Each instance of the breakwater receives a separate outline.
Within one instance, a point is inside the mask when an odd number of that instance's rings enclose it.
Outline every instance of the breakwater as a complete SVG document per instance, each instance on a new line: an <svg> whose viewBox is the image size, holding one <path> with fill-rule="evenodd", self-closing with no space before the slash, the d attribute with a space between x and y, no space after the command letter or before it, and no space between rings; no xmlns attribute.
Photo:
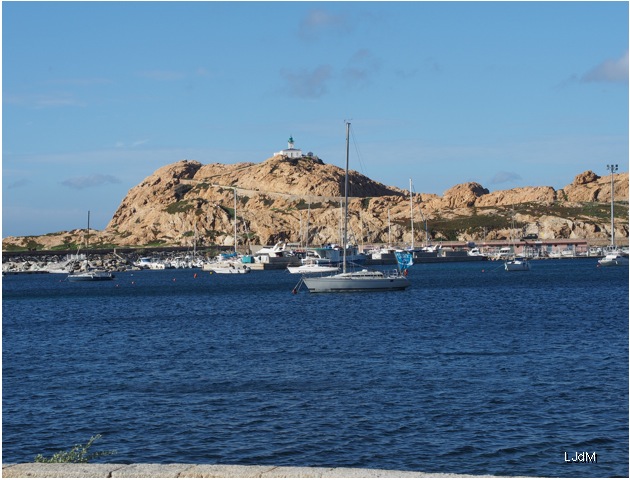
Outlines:
<svg viewBox="0 0 630 480"><path fill-rule="evenodd" d="M8 478L424 478L451 478L474 477L471 475L429 473L410 471L366 469L335 467L302 467L223 465L183 464L66 464L28 463L3 465L3 477Z"/></svg>

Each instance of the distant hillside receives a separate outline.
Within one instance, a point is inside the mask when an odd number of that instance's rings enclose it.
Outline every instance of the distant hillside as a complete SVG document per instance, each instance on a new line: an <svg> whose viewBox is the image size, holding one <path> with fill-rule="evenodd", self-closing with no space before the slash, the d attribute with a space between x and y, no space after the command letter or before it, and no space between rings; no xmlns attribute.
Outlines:
<svg viewBox="0 0 630 480"><path fill-rule="evenodd" d="M343 195L344 170L313 157L294 159L277 156L260 163L210 164L184 160L162 167L130 190L103 231L91 231L90 245L113 246L192 245L196 238L197 246L234 245L234 195L235 189L238 243L267 244L284 241L314 245L339 242L341 220L340 199ZM572 183L557 191L549 186L527 187L491 192L477 183L458 184L442 194L414 194L414 244L425 242L425 226L432 241L447 240L477 241L508 238L513 211L519 234L534 233L541 238L586 238L605 244L610 236L610 176L602 177L588 171L576 176ZM411 244L409 192L380 184L354 171L350 174L350 231L356 243L382 243ZM3 250L30 248L74 248L84 242L85 231L76 230L37 237L9 237L3 240ZM628 239L628 173L615 175L616 222L615 233L617 239Z"/></svg>

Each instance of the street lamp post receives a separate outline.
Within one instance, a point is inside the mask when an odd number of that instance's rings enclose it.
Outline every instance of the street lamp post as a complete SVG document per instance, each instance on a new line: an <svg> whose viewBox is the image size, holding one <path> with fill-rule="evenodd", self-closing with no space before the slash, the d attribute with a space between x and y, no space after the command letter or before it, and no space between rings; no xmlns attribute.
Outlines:
<svg viewBox="0 0 630 480"><path fill-rule="evenodd" d="M611 246L613 249L615 245L614 232L614 174L618 169L618 164L607 164L607 168L611 173Z"/></svg>

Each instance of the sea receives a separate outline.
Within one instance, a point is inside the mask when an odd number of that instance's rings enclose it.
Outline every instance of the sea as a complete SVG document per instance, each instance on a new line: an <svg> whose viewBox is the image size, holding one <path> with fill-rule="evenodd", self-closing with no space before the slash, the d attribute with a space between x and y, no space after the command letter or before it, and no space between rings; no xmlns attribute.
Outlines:
<svg viewBox="0 0 630 480"><path fill-rule="evenodd" d="M629 331L629 280L627 267L598 268L596 258L534 261L529 272L506 272L499 262L420 264L410 267L411 288L397 292L311 294L304 287L294 293L299 277L284 271L255 271L246 275L219 275L197 270L119 272L112 282L69 283L63 275L11 275L2 277L2 463L32 462L37 454L47 456L102 435L91 449L116 451L95 463L175 463L364 468L481 475L563 477L629 477Z"/></svg>

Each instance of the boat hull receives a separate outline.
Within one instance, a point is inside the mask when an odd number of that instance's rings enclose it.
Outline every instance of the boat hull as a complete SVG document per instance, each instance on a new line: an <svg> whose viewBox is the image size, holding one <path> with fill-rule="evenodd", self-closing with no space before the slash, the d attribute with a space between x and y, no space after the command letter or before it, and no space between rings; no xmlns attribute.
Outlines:
<svg viewBox="0 0 630 480"><path fill-rule="evenodd" d="M235 267L214 267L209 270L213 272L219 274L247 274L251 272L251 270L248 266L239 267L233 266Z"/></svg>
<svg viewBox="0 0 630 480"><path fill-rule="evenodd" d="M604 267L613 266L629 266L629 259L625 256L614 254L610 254L605 257L599 260L599 265Z"/></svg>
<svg viewBox="0 0 630 480"><path fill-rule="evenodd" d="M510 261L505 263L505 270L508 271L528 271L530 270L529 263L524 261Z"/></svg>
<svg viewBox="0 0 630 480"><path fill-rule="evenodd" d="M84 273L82 274L74 274L68 275L67 280L71 282L76 282L99 281L108 281L113 280L114 276L110 273Z"/></svg>
<svg viewBox="0 0 630 480"><path fill-rule="evenodd" d="M315 265L311 266L301 265L303 266L288 266L287 268L290 273L295 274L307 274L326 273L339 272L339 267L327 266Z"/></svg>
<svg viewBox="0 0 630 480"><path fill-rule="evenodd" d="M322 277L304 277L303 280L309 291L313 293L348 292L371 291L388 291L403 290L410 286L410 282L406 277L400 276L364 276L341 275Z"/></svg>

